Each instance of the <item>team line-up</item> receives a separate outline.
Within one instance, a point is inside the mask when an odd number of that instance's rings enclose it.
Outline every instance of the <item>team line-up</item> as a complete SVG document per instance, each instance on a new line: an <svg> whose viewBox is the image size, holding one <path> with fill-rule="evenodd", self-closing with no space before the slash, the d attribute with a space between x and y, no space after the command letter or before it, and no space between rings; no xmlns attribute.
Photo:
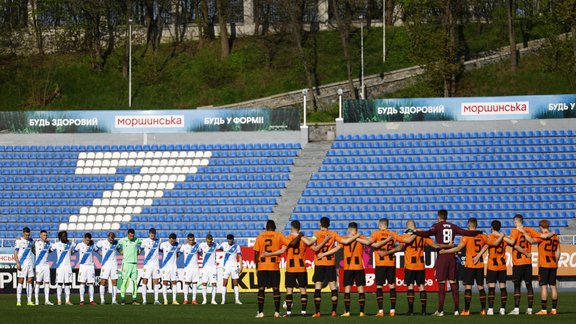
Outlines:
<svg viewBox="0 0 576 324"><path fill-rule="evenodd" d="M307 314L308 296L307 292L306 249L314 251L314 317L321 317L322 287L327 284L330 288L331 316L337 316L338 295L335 254L343 249L344 318L350 316L351 290L355 284L358 292L359 316L365 316L365 267L362 256L366 246L374 250L377 311L376 316L385 316L383 286L388 285L390 305L389 316L395 316L397 292L395 288L396 276L395 253L404 251L405 282L407 286L408 315L414 315L415 289L418 289L422 315L426 315L427 295L425 288L425 245L434 248L438 253L435 265L436 279L438 283L438 308L432 315L443 316L447 285L449 285L454 303L454 315L469 316L473 284L478 288L482 315L493 315L497 284L500 289L500 314L505 316L507 300L506 279L506 246L512 246L514 296L514 308L507 314L520 315L521 283L526 285L528 304L526 314L533 314L534 291L532 285L531 249L533 244L538 244L539 283L541 287L541 309L536 315L557 314L558 296L556 278L560 248L558 236L549 230L549 222L543 219L539 224L539 232L523 226L523 217L519 213L513 217L515 226L508 237L501 229L501 222L495 219L491 224L491 232L487 234L477 230L477 219L468 219L468 231L446 221L449 212L439 209L436 222L428 231L418 230L413 220L407 220L405 233L400 235L388 229L388 219L381 219L378 224L379 228L368 237L361 235L355 222L349 223L347 234L343 236L329 230L330 221L326 216L320 219L318 231L311 237L303 236L298 220L291 222L291 232L287 237L277 231L273 220L267 221L265 231L258 236L254 246L258 288L258 318L264 317L265 289L272 288L274 304L274 317L280 317L280 258L286 254L285 284L286 288L285 307L287 317L292 316L294 291L300 289L301 316ZM101 304L105 304L105 290L111 280L112 304L116 304L117 287L117 254L123 254L120 293L123 305L129 281L136 288L138 275L137 262L139 253L144 253L144 264L142 270L141 302L137 301L136 290L132 295L134 304L145 304L148 281L152 281L154 292L154 304L159 304L159 287L162 280L163 303L168 305L167 286L176 286L178 279L177 257L184 255L184 304L188 304L191 289L191 303L196 304L198 283L202 284L203 305L208 302L207 293L211 292L211 303L216 304L218 273L216 259L216 251L224 251L222 297L221 301L224 305L228 280L232 279L236 305L241 303L239 298L238 279L243 269L241 249L230 233L225 243L217 244L209 234L205 242L197 243L193 234L188 234L186 242L180 245L175 234L170 234L169 239L161 243L152 227L149 231L149 238L137 239L133 229L128 230L127 237L117 240L113 232L106 239L93 243L90 233L86 233L82 242L77 244L68 240L66 232L58 232L58 242L50 244L46 231L40 231L40 238L35 242L30 238L30 228L24 228L22 237L16 241L14 252L17 266L17 305L21 306L21 294L25 285L29 305L39 305L39 288L44 285L45 305L52 305L49 299L50 271L47 254L56 251L56 279L58 305L62 304L62 291L65 291L65 304L70 305L70 290L73 278L70 256L79 252L80 305L84 304L84 295L88 286L89 303L94 305L94 286L96 279L92 253L101 254L100 293ZM456 253L465 249L466 253L462 276L464 287L464 308L460 312ZM487 253L487 295L485 290L484 259ZM548 287L551 291L552 308L549 313L547 307ZM177 289L172 289L172 304L177 304ZM32 289L34 278L36 303L32 302ZM463 236L458 245L454 244L455 235ZM198 261L199 255L203 257L201 268Z"/></svg>

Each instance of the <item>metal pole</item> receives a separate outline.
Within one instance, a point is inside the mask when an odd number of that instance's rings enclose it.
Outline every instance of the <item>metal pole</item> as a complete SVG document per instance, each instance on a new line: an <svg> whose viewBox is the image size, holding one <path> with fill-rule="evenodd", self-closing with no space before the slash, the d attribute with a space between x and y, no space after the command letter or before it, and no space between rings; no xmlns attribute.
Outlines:
<svg viewBox="0 0 576 324"><path fill-rule="evenodd" d="M303 97L303 117L303 126L306 127L307 125L307 91L305 91Z"/></svg>
<svg viewBox="0 0 576 324"><path fill-rule="evenodd" d="M130 109L132 106L132 20L130 17L129 22L129 36L128 34L129 40L129 66L128 70L129 78L129 86L128 105Z"/></svg>
<svg viewBox="0 0 576 324"><path fill-rule="evenodd" d="M364 41L363 24L364 16L360 16L361 22L360 20L361 26L361 99L364 100L365 98L365 93L364 74Z"/></svg>
<svg viewBox="0 0 576 324"><path fill-rule="evenodd" d="M339 95L339 118L342 119L342 95Z"/></svg>
<svg viewBox="0 0 576 324"><path fill-rule="evenodd" d="M383 20L382 18L383 24L383 63L387 62L386 61L386 0L383 0Z"/></svg>

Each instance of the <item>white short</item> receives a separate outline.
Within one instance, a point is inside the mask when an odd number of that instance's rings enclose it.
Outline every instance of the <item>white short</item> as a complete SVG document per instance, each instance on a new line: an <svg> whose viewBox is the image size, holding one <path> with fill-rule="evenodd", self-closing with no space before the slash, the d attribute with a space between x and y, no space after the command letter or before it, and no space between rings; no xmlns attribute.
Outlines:
<svg viewBox="0 0 576 324"><path fill-rule="evenodd" d="M153 279L153 280L162 278L161 277L160 270L158 265L152 265L148 266L144 266L142 270L142 279L146 279L148 280Z"/></svg>
<svg viewBox="0 0 576 324"><path fill-rule="evenodd" d="M22 265L22 270L18 271L17 272L17 278L34 278L34 267L31 265L24 265L23 267Z"/></svg>
<svg viewBox="0 0 576 324"><path fill-rule="evenodd" d="M230 277L234 280L240 279L239 278L239 274L240 274L238 267L233 267L235 268L229 267L225 267L224 270L223 275L223 279L229 279Z"/></svg>
<svg viewBox="0 0 576 324"><path fill-rule="evenodd" d="M56 283L59 284L71 284L72 282L73 276L72 269L69 267L62 267L56 269Z"/></svg>
<svg viewBox="0 0 576 324"><path fill-rule="evenodd" d="M217 282L218 275L217 274L217 269L215 268L210 267L208 268L202 268L201 273L202 280L201 280L203 284L206 283L216 284Z"/></svg>
<svg viewBox="0 0 576 324"><path fill-rule="evenodd" d="M107 266L109 267L105 267L101 268L101 270L99 278L102 280L117 280L118 278L117 270L118 272L117 266Z"/></svg>
<svg viewBox="0 0 576 324"><path fill-rule="evenodd" d="M200 269L198 268L192 268L188 269L184 269L184 278L183 278L185 283L196 283L199 281L200 277Z"/></svg>
<svg viewBox="0 0 576 324"><path fill-rule="evenodd" d="M36 282L41 283L50 283L50 267L47 265L41 265L36 267Z"/></svg>
<svg viewBox="0 0 576 324"><path fill-rule="evenodd" d="M95 270L93 265L80 265L78 275L78 282L83 283L91 284L95 283Z"/></svg>
<svg viewBox="0 0 576 324"><path fill-rule="evenodd" d="M178 281L178 270L176 266L168 266L163 268L162 267L161 273L162 281Z"/></svg>

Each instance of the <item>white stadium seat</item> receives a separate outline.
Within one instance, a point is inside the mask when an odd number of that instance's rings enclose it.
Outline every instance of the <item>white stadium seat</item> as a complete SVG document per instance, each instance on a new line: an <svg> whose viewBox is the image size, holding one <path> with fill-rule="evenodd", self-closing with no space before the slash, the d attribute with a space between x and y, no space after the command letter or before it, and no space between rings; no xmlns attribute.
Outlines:
<svg viewBox="0 0 576 324"><path fill-rule="evenodd" d="M72 231L75 230L76 230L76 223L71 223L69 224L68 225L68 230Z"/></svg>
<svg viewBox="0 0 576 324"><path fill-rule="evenodd" d="M95 231L99 231L102 230L102 223L95 223L94 225L94 229Z"/></svg>
<svg viewBox="0 0 576 324"><path fill-rule="evenodd" d="M88 215L86 218L86 222L89 223L94 223L96 220L96 216L94 215Z"/></svg>
<svg viewBox="0 0 576 324"><path fill-rule="evenodd" d="M80 152L78 158L79 159L86 159L87 155L87 153L85 152Z"/></svg>
<svg viewBox="0 0 576 324"><path fill-rule="evenodd" d="M76 230L80 231L84 231L85 229L85 224L83 223L78 223L76 226Z"/></svg>
<svg viewBox="0 0 576 324"><path fill-rule="evenodd" d="M120 224L118 223L114 223L113 225L112 223L111 229L115 231L119 230L120 228Z"/></svg>
<svg viewBox="0 0 576 324"><path fill-rule="evenodd" d="M104 223L102 226L102 230L109 231L111 228L111 224L109 223Z"/></svg>
<svg viewBox="0 0 576 324"><path fill-rule="evenodd" d="M88 152L86 156L87 159L94 159L95 157L95 153L93 152Z"/></svg>
<svg viewBox="0 0 576 324"><path fill-rule="evenodd" d="M75 223L78 222L78 216L76 215L71 215L69 219L70 224L71 223Z"/></svg>
<svg viewBox="0 0 576 324"><path fill-rule="evenodd" d="M101 199L97 198L95 200L94 198L93 205L94 206L100 206L101 204Z"/></svg>
<svg viewBox="0 0 576 324"><path fill-rule="evenodd" d="M121 152L115 151L117 152L112 152L112 157L110 158L115 159L117 160L120 159L121 155Z"/></svg>
<svg viewBox="0 0 576 324"><path fill-rule="evenodd" d="M68 228L68 224L64 223L63 223L59 225L59 231L66 231Z"/></svg>
<svg viewBox="0 0 576 324"><path fill-rule="evenodd" d="M104 221L107 222L112 222L114 220L114 216L110 215L106 215Z"/></svg>
<svg viewBox="0 0 576 324"><path fill-rule="evenodd" d="M78 223L85 223L87 219L87 216L85 215L79 215L78 218Z"/></svg>
<svg viewBox="0 0 576 324"><path fill-rule="evenodd" d="M92 223L87 223L85 226L85 230L88 231L92 231L94 228L94 224Z"/></svg>
<svg viewBox="0 0 576 324"><path fill-rule="evenodd" d="M104 155L104 153L102 152L96 152L95 155L95 159L103 159Z"/></svg>
<svg viewBox="0 0 576 324"><path fill-rule="evenodd" d="M95 222L98 223L103 223L104 221L104 215L96 215Z"/></svg>

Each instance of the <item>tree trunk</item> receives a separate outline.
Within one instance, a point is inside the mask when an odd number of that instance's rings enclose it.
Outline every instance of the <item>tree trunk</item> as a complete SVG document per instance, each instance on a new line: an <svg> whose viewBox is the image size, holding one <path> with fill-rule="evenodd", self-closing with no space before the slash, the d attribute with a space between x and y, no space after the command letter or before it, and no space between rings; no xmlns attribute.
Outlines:
<svg viewBox="0 0 576 324"><path fill-rule="evenodd" d="M350 32L351 25L352 15L351 11L352 9L348 0L346 2L347 7L344 13L344 16L341 15L338 10L334 9L334 16L335 16L340 36L344 58L346 62L346 68L348 80L348 84L349 92L353 94L353 98L357 100L359 98L358 94L354 85L353 78L352 63L350 53ZM337 0L331 0L333 8L337 8Z"/></svg>
<svg viewBox="0 0 576 324"><path fill-rule="evenodd" d="M123 75L124 77L128 77L129 64L129 48L131 40L132 35L129 34L129 28L126 28L126 41L124 54L123 59ZM126 23L128 27L129 21L132 17L132 0L128 0L127 2Z"/></svg>
<svg viewBox="0 0 576 324"><path fill-rule="evenodd" d="M38 14L39 16L37 0L30 0L30 1L29 5L32 10L32 12L28 13L31 15L32 19L36 46L40 55L44 55L45 54L44 47L44 41L42 28L38 20Z"/></svg>
<svg viewBox="0 0 576 324"><path fill-rule="evenodd" d="M385 1L386 9L386 18L385 16L387 26L391 26L393 25L393 21L395 5L395 1L393 0L383 0Z"/></svg>
<svg viewBox="0 0 576 324"><path fill-rule="evenodd" d="M217 14L220 34L221 52L221 59L225 59L229 56L230 52L230 48L229 37L227 27L227 0L216 0Z"/></svg>
<svg viewBox="0 0 576 324"><path fill-rule="evenodd" d="M517 55L516 46L515 23L515 14L516 6L514 0L507 0L507 7L508 29L509 38L510 54L510 67L512 72L515 72L517 67Z"/></svg>

